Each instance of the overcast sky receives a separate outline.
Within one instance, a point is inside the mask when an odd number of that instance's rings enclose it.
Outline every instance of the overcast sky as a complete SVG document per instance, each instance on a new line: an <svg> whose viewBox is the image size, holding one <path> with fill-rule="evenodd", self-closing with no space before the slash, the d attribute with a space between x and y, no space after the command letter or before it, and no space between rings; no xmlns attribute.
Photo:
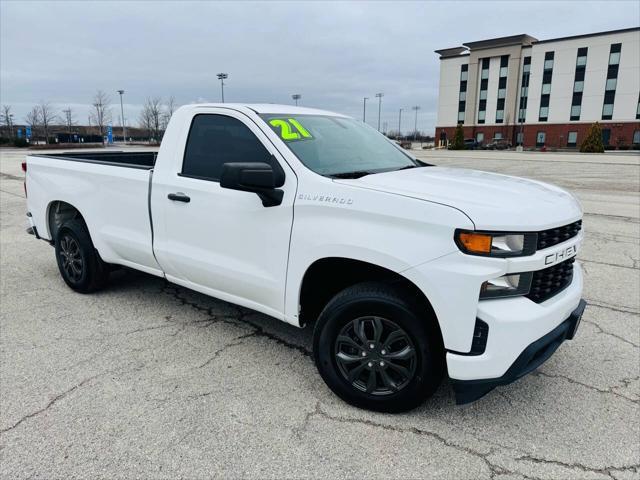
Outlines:
<svg viewBox="0 0 640 480"><path fill-rule="evenodd" d="M302 105L338 111L361 119L363 97L368 96L367 122L377 126L376 92L383 92L382 121L397 130L398 110L403 107L403 131L413 130L413 105L421 106L417 128L432 134L436 119L439 62L434 50L494 37L525 33L543 39L637 26L640 22L640 1L439 2L313 2L300 0L284 2L235 2L121 1L45 2L0 0L0 44L1 102L12 106L18 124L37 101L49 101L59 110L71 106L79 123L87 124L88 106L97 88L112 95L114 124L120 124L117 89L125 89L125 115L128 124L136 124L141 105L147 96L175 97L179 104L220 100L220 87L215 73L229 72L224 99L235 102L292 103L291 94L300 92Z"/></svg>

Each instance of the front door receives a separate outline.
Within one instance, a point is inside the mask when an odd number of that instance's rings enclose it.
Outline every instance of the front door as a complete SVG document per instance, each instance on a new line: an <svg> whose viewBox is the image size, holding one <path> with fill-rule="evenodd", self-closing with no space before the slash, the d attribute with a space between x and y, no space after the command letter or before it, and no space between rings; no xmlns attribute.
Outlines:
<svg viewBox="0 0 640 480"><path fill-rule="evenodd" d="M242 114L229 110L209 109L204 113L194 115L188 132L184 132L186 143L183 156L181 149L177 149L174 171L160 174L153 179L152 204L158 213L154 215L155 238L154 251L169 280L213 296L279 317L284 310L284 296L290 234L293 220L293 204L296 186L295 176L260 129ZM278 162L285 172L284 197L280 206L264 207L259 197L254 193L221 188L219 182L222 165L228 162Z"/></svg>

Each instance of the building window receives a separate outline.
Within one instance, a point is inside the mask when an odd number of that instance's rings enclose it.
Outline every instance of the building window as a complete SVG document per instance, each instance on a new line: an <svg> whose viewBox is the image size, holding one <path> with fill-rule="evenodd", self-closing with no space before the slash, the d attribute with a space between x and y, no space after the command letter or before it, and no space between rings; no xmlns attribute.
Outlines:
<svg viewBox="0 0 640 480"><path fill-rule="evenodd" d="M580 119L581 109L581 105L572 105L571 108L570 115L570 119L571 121L575 121Z"/></svg>
<svg viewBox="0 0 640 480"><path fill-rule="evenodd" d="M609 65L607 71L604 99L602 113L602 120L612 120L613 116L614 103L620 59L621 49L622 44L619 43L610 45Z"/></svg>
<svg viewBox="0 0 640 480"><path fill-rule="evenodd" d="M609 58L609 65L618 65L620 62L621 48L621 44L612 44L611 47Z"/></svg>
<svg viewBox="0 0 640 480"><path fill-rule="evenodd" d="M545 52L545 58L541 92L541 100L538 121L548 121L551 86L553 71L554 51Z"/></svg>
<svg viewBox="0 0 640 480"><path fill-rule="evenodd" d="M494 135L494 139L498 140L502 140L503 138L503 134L500 132L495 132Z"/></svg>
<svg viewBox="0 0 640 480"><path fill-rule="evenodd" d="M504 118L504 110L497 110L496 113L496 123L502 123Z"/></svg>
<svg viewBox="0 0 640 480"><path fill-rule="evenodd" d="M548 119L548 115L549 107L540 107L539 116L539 121L547 121Z"/></svg>
<svg viewBox="0 0 640 480"><path fill-rule="evenodd" d="M516 136L516 144L519 145L523 145L523 142L524 136L523 132L518 132Z"/></svg>
<svg viewBox="0 0 640 480"><path fill-rule="evenodd" d="M633 134L633 144L636 145L640 144L640 130L635 130Z"/></svg>
<svg viewBox="0 0 640 480"><path fill-rule="evenodd" d="M606 147L607 146L610 144L611 130L610 129L603 129L602 132L602 137L603 143Z"/></svg>
<svg viewBox="0 0 640 480"><path fill-rule="evenodd" d="M467 81L468 79L468 65L461 65L461 70L460 81Z"/></svg>
<svg viewBox="0 0 640 480"><path fill-rule="evenodd" d="M636 115L636 119L640 119L640 95L639 93L638 106L637 104Z"/></svg>
<svg viewBox="0 0 640 480"><path fill-rule="evenodd" d="M582 47L577 50L577 54L574 81L572 101L570 112L570 121L575 121L580 120L582 97L582 93L584 90L584 81L587 59L588 47Z"/></svg>
<svg viewBox="0 0 640 480"><path fill-rule="evenodd" d="M546 133L543 131L538 131L536 137L536 147L542 147L545 145L546 137Z"/></svg>
<svg viewBox="0 0 640 480"><path fill-rule="evenodd" d="M478 114L478 123L484 123L486 116L486 104L488 85L489 70L490 58L483 58L481 62L481 77L479 97Z"/></svg>
<svg viewBox="0 0 640 480"><path fill-rule="evenodd" d="M570 131L572 132L568 132L567 141L567 146L570 147L575 147L577 144L577 131Z"/></svg>
<svg viewBox="0 0 640 480"><path fill-rule="evenodd" d="M531 58L530 56L523 58L523 71L521 83L521 92L519 109L518 116L518 121L522 123L526 120L526 111L528 95L529 80L530 76Z"/></svg>
<svg viewBox="0 0 640 480"><path fill-rule="evenodd" d="M466 94L468 74L468 64L464 64L466 65L461 65L461 69L459 91L459 102L457 119L459 124L464 123L466 104Z"/></svg>
<svg viewBox="0 0 640 480"><path fill-rule="evenodd" d="M504 88L502 88L498 90L498 99L504 99L506 96L506 89Z"/></svg>
<svg viewBox="0 0 640 480"><path fill-rule="evenodd" d="M484 133L482 132L478 132L476 135L476 140L478 144L482 144L484 141Z"/></svg>

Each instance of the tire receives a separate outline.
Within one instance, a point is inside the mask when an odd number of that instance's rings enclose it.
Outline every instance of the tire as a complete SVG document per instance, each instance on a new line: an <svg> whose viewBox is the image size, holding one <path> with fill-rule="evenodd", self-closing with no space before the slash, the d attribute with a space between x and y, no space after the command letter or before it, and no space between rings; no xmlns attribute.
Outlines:
<svg viewBox="0 0 640 480"><path fill-rule="evenodd" d="M414 305L406 294L392 286L380 283L362 283L350 287L337 294L326 306L320 315L314 329L314 359L320 374L331 390L346 402L360 408L384 412L400 412L413 409L422 403L436 391L444 373L444 352L434 319Z"/></svg>
<svg viewBox="0 0 640 480"><path fill-rule="evenodd" d="M89 293L103 288L108 282L110 267L102 261L94 247L85 223L76 219L65 222L59 229L55 239L55 253L58 266L62 278L69 287L79 293Z"/></svg>

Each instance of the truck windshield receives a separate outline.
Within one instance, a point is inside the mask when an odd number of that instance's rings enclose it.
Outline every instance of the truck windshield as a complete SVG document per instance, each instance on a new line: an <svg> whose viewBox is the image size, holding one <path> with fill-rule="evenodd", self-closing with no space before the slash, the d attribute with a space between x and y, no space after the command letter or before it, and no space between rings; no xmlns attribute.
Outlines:
<svg viewBox="0 0 640 480"><path fill-rule="evenodd" d="M318 115L304 115L262 114L262 118L277 135L286 143L289 148L306 167L319 174L332 177L355 178L370 174L422 166L396 147L380 133L362 122L348 118Z"/></svg>

